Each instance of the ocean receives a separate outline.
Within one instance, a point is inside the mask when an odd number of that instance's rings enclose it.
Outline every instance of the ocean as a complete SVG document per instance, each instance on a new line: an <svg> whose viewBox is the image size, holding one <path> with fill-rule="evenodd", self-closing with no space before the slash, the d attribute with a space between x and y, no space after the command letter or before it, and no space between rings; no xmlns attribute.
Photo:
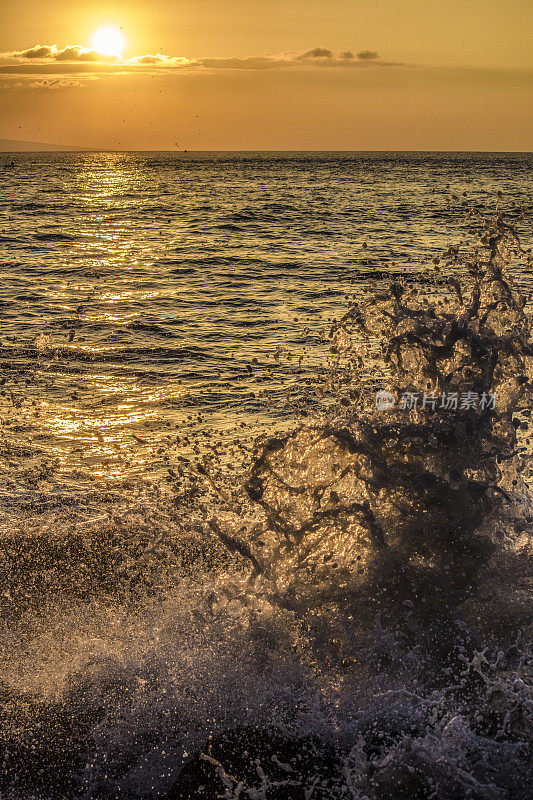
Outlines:
<svg viewBox="0 0 533 800"><path fill-rule="evenodd" d="M530 550L530 421L532 153L68 153L0 154L0 470L0 604L1 796L12 798L202 798L399 800L403 798L526 800L531 771ZM495 407L405 408L399 398L433 392L497 396ZM373 400L377 389L390 391L394 408L382 417Z"/></svg>

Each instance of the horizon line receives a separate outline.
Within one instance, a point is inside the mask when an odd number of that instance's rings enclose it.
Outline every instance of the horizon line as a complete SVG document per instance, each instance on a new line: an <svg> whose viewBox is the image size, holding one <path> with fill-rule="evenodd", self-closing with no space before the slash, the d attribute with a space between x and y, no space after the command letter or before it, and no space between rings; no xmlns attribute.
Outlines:
<svg viewBox="0 0 533 800"><path fill-rule="evenodd" d="M498 154L504 153L529 155L533 154L533 150L493 149L461 149L457 148L447 149L436 148L422 149L417 148L387 149L373 149L369 148L357 149L330 149L326 148L314 149L262 149L258 148L244 149L233 149L221 148L196 150L190 149L142 148L116 148L58 145L31 141L27 144L41 145L47 148L46 150L0 150L0 153L9 154L55 152L88 153L169 153L182 155L212 153L343 153L463 153ZM14 142L26 143L26 140L8 140Z"/></svg>

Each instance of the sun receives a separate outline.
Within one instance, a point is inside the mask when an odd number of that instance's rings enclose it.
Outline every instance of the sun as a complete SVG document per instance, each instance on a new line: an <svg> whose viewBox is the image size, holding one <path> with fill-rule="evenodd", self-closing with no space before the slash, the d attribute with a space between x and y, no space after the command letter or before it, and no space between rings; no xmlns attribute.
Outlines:
<svg viewBox="0 0 533 800"><path fill-rule="evenodd" d="M120 59L124 50L126 42L124 37L120 31L112 27L102 27L94 33L91 39L91 47L101 55L116 57Z"/></svg>

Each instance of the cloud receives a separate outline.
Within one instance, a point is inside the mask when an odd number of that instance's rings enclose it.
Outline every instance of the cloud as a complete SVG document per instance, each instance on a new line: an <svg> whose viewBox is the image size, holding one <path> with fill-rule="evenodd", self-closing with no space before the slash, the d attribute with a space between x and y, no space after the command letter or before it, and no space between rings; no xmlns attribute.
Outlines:
<svg viewBox="0 0 533 800"><path fill-rule="evenodd" d="M264 55L241 58L198 59L189 65L210 69L228 69L253 70L297 68L303 69L320 68L353 68L373 65L390 66L401 66L401 65L381 61L377 52L366 50L355 53L349 50L336 52L324 47L315 47L304 51L291 51L275 55Z"/></svg>
<svg viewBox="0 0 533 800"><path fill-rule="evenodd" d="M128 59L125 64L133 66L155 66L172 68L193 66L200 63L181 57L170 57L160 53L153 55L149 54Z"/></svg>
<svg viewBox="0 0 533 800"><path fill-rule="evenodd" d="M376 51L368 50L361 51L356 54L349 50L343 51L336 53L328 49L321 47L316 47L312 49L296 55L293 58L298 61L309 61L320 60L335 63L356 60L368 61L378 59L379 55ZM289 56L292 54L286 54Z"/></svg>
<svg viewBox="0 0 533 800"><path fill-rule="evenodd" d="M67 62L95 62L108 63L118 62L118 58L111 56L106 56L98 52L79 45L70 45L60 50L55 45L36 45L26 50L16 51L9 53L2 53L1 57L10 57L15 60L33 60Z"/></svg>
<svg viewBox="0 0 533 800"><path fill-rule="evenodd" d="M91 77L87 77L82 80L62 78L33 80L28 82L28 88L38 90L54 90L72 88L83 88L86 84L86 80L93 80Z"/></svg>
<svg viewBox="0 0 533 800"><path fill-rule="evenodd" d="M317 59L328 59L330 60L334 58L334 54L331 50L321 47L315 47L296 56L295 55L295 59L301 61Z"/></svg>
<svg viewBox="0 0 533 800"><path fill-rule="evenodd" d="M262 70L330 68L359 68L373 66L402 66L398 64L381 61L377 52L370 50L354 51L346 50L338 52L319 46L307 50L252 56L244 58L199 58L193 59L177 56L169 56L161 53L140 55L124 60L110 56L105 56L91 49L78 45L70 45L59 50L56 45L37 44L25 50L0 53L0 70L11 73L39 73L84 72L88 70L81 65L92 65L97 72L118 72L155 71Z"/></svg>
<svg viewBox="0 0 533 800"><path fill-rule="evenodd" d="M81 88L85 87L87 81L97 79L88 75L80 79L73 79L62 77L48 79L23 76L21 76L16 79L0 80L0 88L12 90L38 90L42 91Z"/></svg>
<svg viewBox="0 0 533 800"><path fill-rule="evenodd" d="M375 60L379 58L379 54L377 52L370 50L365 50L357 53L357 58L361 60Z"/></svg>
<svg viewBox="0 0 533 800"><path fill-rule="evenodd" d="M10 54L14 58L45 59L52 58L55 53L57 53L57 48L55 45L51 46L43 45L36 45L29 49L24 51L16 51Z"/></svg>
<svg viewBox="0 0 533 800"><path fill-rule="evenodd" d="M55 61L74 62L78 61L83 62L114 62L119 60L116 57L110 56L105 56L93 50L79 46L69 46L58 52L55 56Z"/></svg>

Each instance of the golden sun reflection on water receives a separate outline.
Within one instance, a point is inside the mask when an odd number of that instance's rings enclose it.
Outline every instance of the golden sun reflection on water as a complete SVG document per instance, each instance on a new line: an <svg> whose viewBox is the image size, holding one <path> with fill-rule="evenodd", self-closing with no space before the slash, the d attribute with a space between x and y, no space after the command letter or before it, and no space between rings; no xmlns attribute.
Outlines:
<svg viewBox="0 0 533 800"><path fill-rule="evenodd" d="M145 393L140 386L116 380L112 375L103 380L101 376L87 385L91 390L91 402L74 405L42 403L40 421L42 434L53 441L56 454L64 469L71 469L74 463L80 469L90 468L91 475L118 478L141 472L150 461L151 450L155 446L157 438L148 429L153 422L157 424L159 404L165 399L163 391ZM147 444L139 444L140 437Z"/></svg>
<svg viewBox="0 0 533 800"><path fill-rule="evenodd" d="M151 242L134 233L133 228L144 228L147 222L142 213L147 202L140 191L147 178L143 172L132 168L130 159L116 153L84 154L75 179L77 201L84 210L77 217L77 233L75 245L70 252L70 260L64 264L67 272L78 273L56 285L48 298L65 314L73 337L60 346L71 361L79 354L86 363L105 356L107 372L84 371L71 404L66 397L56 404L49 399L39 402L39 422L41 439L49 439L65 471L75 465L81 469L88 468L93 476L116 478L140 472L153 461L153 450L162 434L158 421L168 415L168 402L184 399L187 389L166 388L155 378L147 383L135 375L116 375L128 369L126 364L107 361L115 351L122 350L131 324L144 324L147 304L158 299L161 293L157 286L143 284L147 258L153 257ZM61 363L61 352L51 360ZM86 277L80 278L80 268Z"/></svg>
<svg viewBox="0 0 533 800"><path fill-rule="evenodd" d="M127 213L128 208L139 211L141 204L138 193L140 179L120 154L86 154L76 177L77 198L88 212L80 214L73 262L77 268L82 266L88 279L66 279L49 295L51 300L59 301L56 307L74 318L73 340L63 344L62 349L75 359L77 353L89 360L121 350L122 330L137 320L142 321L145 304L159 296L159 289L141 286L133 289L131 275L139 268L150 247L133 245L127 231L134 225ZM156 432L162 408L171 395L176 398L176 390L154 385L146 386L135 375L119 376L114 372L123 370L125 365L108 363L109 372L86 372L78 382L79 389L71 397L55 403L48 399L39 401L39 423L41 439L50 441L63 469L89 469L92 476L118 478L141 472L153 459L151 452L161 434ZM104 331L98 341L94 341L94 330ZM91 211L98 200L98 213ZM54 361L61 360L60 356L53 356Z"/></svg>

